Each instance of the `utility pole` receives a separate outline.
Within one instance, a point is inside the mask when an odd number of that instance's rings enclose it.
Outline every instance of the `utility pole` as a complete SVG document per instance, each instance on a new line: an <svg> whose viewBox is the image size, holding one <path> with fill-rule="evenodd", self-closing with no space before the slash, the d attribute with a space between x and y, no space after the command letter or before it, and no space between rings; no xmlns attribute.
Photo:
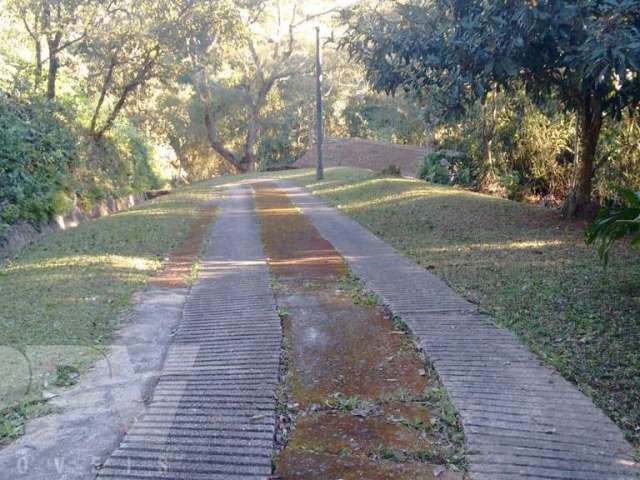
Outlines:
<svg viewBox="0 0 640 480"><path fill-rule="evenodd" d="M317 165L316 174L318 180L322 180L324 176L322 150L323 141L322 106L322 94L321 90L322 84L321 46L320 43L320 28L318 25L316 28L316 105L317 151Z"/></svg>

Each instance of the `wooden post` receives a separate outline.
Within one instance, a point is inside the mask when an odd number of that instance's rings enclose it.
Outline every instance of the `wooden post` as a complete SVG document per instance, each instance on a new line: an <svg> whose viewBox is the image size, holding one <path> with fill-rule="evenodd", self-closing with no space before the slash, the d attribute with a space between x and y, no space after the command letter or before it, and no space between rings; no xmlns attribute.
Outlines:
<svg viewBox="0 0 640 480"><path fill-rule="evenodd" d="M317 165L316 174L318 180L322 180L324 176L322 151L323 139L322 108L322 94L321 90L322 84L321 46L320 43L320 27L316 27L316 120L317 136L316 140L317 144Z"/></svg>

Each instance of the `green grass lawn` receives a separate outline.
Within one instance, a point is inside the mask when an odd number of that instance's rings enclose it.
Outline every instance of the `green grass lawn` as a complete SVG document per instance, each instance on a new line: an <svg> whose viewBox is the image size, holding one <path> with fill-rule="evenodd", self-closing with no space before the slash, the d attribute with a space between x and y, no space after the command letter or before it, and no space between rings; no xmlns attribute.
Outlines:
<svg viewBox="0 0 640 480"><path fill-rule="evenodd" d="M561 219L557 213L540 207L514 202L461 189L435 185L418 180L375 176L371 171L348 168L327 169L325 180L317 183L313 172L307 170L283 172L279 175L307 187L346 213L423 266L443 278L462 295L479 304L480 310L493 315L499 323L512 329L540 356L588 394L622 427L631 441L638 447L640 440L640 253L623 246L615 247L607 272L601 267L594 248L584 245L582 224Z"/></svg>
<svg viewBox="0 0 640 480"><path fill-rule="evenodd" d="M162 266L165 258L187 233L198 207L204 206L211 197L212 183L189 187L124 212L94 220L70 230L51 234L0 264L0 411L0 440L17 436L21 433L25 416L42 409L42 391L74 383L80 372L95 359L99 351L106 345L128 309L134 292L143 288L149 277Z"/></svg>

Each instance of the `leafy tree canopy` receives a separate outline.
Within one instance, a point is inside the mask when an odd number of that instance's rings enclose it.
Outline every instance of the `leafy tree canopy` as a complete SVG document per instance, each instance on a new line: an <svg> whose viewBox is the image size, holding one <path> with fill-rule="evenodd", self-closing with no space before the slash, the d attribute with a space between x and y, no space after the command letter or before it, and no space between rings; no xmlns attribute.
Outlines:
<svg viewBox="0 0 640 480"><path fill-rule="evenodd" d="M446 115L457 113L478 99L484 99L489 92L497 88L509 88L523 83L531 93L544 94L554 91L562 100L565 108L576 113L578 135L574 192L567 207L567 213L574 213L589 204L591 197L591 180L596 167L594 158L604 115L619 117L625 109L636 107L640 99L640 0L579 1L563 2L552 0L533 2L458 0L398 0L382 3L376 7L358 6L344 15L349 31L343 43L353 57L365 64L369 80L376 89L391 93L400 88L426 96L442 105Z"/></svg>

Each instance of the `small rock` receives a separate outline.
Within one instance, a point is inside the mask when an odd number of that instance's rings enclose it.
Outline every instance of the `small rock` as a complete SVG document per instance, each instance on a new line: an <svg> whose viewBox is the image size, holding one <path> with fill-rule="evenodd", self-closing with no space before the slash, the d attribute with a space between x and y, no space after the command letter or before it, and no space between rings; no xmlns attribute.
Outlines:
<svg viewBox="0 0 640 480"><path fill-rule="evenodd" d="M420 376L426 376L426 370L424 369L420 369L418 373L419 373Z"/></svg>
<svg viewBox="0 0 640 480"><path fill-rule="evenodd" d="M435 477L439 477L440 476L445 472L445 468L442 466L435 466L433 469L433 474Z"/></svg>
<svg viewBox="0 0 640 480"><path fill-rule="evenodd" d="M50 400L58 396L58 394L44 390L42 393L43 398L46 400Z"/></svg>

